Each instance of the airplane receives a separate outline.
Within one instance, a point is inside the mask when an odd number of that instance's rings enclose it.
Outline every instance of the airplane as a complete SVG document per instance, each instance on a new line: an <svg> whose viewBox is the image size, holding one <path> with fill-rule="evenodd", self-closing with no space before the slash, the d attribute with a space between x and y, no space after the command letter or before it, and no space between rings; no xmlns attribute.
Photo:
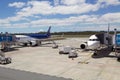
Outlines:
<svg viewBox="0 0 120 80"><path fill-rule="evenodd" d="M116 45L120 46L120 34L117 34L116 34L116 28L114 34L115 35L110 35L108 30L108 33L103 33L95 34L90 36L88 41L81 44L80 47L82 49L86 49L94 51L93 56L97 56L98 55L98 51L102 49L103 49L107 48L105 49L110 48L110 52L115 50L116 49L117 49ZM117 58L117 59L120 63L120 55L119 57L120 54L116 54L116 51L115 54ZM117 39L116 37L118 35ZM120 47L118 47L119 48L120 50Z"/></svg>
<svg viewBox="0 0 120 80"><path fill-rule="evenodd" d="M15 35L16 41L17 42L25 46L30 45L31 46L35 46L41 44L41 41L45 40L51 37L50 30L51 30L51 26L50 26L47 32L48 33L42 34L37 34L31 33L33 34L20 35Z"/></svg>
<svg viewBox="0 0 120 80"><path fill-rule="evenodd" d="M103 47L106 47L112 45L112 35L105 33L101 33L93 35L90 36L88 41L84 43L83 43L80 45L81 49L87 49L95 51L94 54L95 55L97 55L97 50L98 50Z"/></svg>

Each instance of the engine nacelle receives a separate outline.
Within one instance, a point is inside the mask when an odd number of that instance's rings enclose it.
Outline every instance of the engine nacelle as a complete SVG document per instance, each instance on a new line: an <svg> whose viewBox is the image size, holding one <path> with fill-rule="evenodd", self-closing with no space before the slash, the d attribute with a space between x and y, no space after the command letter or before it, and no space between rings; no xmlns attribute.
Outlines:
<svg viewBox="0 0 120 80"><path fill-rule="evenodd" d="M30 41L30 45L32 46L36 46L37 44L37 42L35 41Z"/></svg>
<svg viewBox="0 0 120 80"><path fill-rule="evenodd" d="M81 50L82 49L87 49L88 45L87 46L87 42L83 43L80 45Z"/></svg>

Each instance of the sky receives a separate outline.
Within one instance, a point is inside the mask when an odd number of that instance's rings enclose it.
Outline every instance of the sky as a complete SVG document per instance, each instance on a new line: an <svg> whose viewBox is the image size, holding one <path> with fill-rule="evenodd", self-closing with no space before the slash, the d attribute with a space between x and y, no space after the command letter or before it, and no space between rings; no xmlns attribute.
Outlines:
<svg viewBox="0 0 120 80"><path fill-rule="evenodd" d="M114 28L117 28L120 32L120 0L0 0L0 32L19 33L25 32L27 33L34 32L47 31L48 27L51 26L52 26L52 32L59 32L74 31L72 32L79 31L106 31L109 23L110 25L110 30L112 30L113 32Z"/></svg>

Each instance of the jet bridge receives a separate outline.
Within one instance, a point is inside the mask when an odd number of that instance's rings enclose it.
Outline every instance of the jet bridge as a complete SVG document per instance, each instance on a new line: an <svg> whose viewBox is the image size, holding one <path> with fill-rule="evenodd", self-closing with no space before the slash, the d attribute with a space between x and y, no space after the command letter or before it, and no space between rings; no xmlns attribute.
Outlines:
<svg viewBox="0 0 120 80"><path fill-rule="evenodd" d="M100 41L101 44L110 45L112 45L112 35L111 35L107 33L99 33L101 34L96 34L96 35Z"/></svg>
<svg viewBox="0 0 120 80"><path fill-rule="evenodd" d="M116 37L116 46L119 47L120 47L120 34L117 34Z"/></svg>
<svg viewBox="0 0 120 80"><path fill-rule="evenodd" d="M115 28L113 39L114 50L117 57L118 57L117 60L120 61L120 33L118 34L116 29Z"/></svg>

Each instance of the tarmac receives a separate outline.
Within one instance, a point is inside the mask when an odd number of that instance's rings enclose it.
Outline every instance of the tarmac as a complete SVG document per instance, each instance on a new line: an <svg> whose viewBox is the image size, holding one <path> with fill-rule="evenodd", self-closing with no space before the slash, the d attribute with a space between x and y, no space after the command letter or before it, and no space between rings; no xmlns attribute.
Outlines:
<svg viewBox="0 0 120 80"><path fill-rule="evenodd" d="M66 78L52 76L40 74L29 72L17 70L5 68L0 67L0 80L73 80L71 79L64 79Z"/></svg>
<svg viewBox="0 0 120 80"><path fill-rule="evenodd" d="M113 52L109 52L109 49L105 49L99 52L101 53L96 57L92 57L93 51L86 51L79 49L81 43L86 41L89 39L87 38L67 38L67 39L55 41L60 47L63 46L70 46L74 47L78 49L77 54L78 52L78 57L73 59L68 58L68 55L62 54L61 56L59 53L59 49L54 49L51 47L55 45L51 44L49 43L51 42L44 42L43 45L36 47L18 47L13 50L14 51L6 52L5 54L13 59L11 64L4 65L0 65L2 68L28 72L28 73L30 72L38 74L45 75L54 76L58 78L59 78L60 76L61 80L67 79L80 80L119 80L120 78L120 62L117 62L117 59ZM0 77L2 77L1 74L3 73L5 73L0 71ZM36 79L28 79L31 80L38 80ZM56 80L54 79L48 79L51 80ZM41 79L39 80L43 80L45 79ZM15 79L10 79L13 80ZM55 79L58 80L60 79ZM42 76L44 77L46 76ZM6 78L5 80L7 80ZM19 80L18 78L17 80ZM23 80L22 78L21 80ZM46 78L45 80L47 80Z"/></svg>

